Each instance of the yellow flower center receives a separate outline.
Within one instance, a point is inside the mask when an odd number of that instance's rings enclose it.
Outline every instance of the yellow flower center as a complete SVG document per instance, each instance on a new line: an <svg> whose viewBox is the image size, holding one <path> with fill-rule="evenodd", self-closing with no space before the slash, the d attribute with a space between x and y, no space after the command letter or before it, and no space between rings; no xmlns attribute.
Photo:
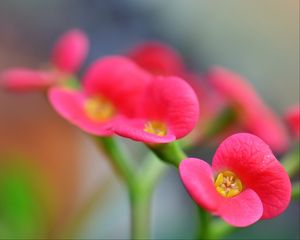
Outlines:
<svg viewBox="0 0 300 240"><path fill-rule="evenodd" d="M115 115L116 111L115 107L114 106L110 101L103 97L95 96L97 97L91 97L86 100L84 106L84 108L88 117L93 120L95 121L99 121L99 122L108 120L112 118Z"/></svg>
<svg viewBox="0 0 300 240"><path fill-rule="evenodd" d="M229 171L224 171L220 173L219 173L216 179L214 184L216 188L217 192L218 192L223 196L229 198L237 195L243 190L243 186L241 181L240 180L233 172Z"/></svg>
<svg viewBox="0 0 300 240"><path fill-rule="evenodd" d="M167 133L167 129L166 125L162 122L158 121L149 121L145 123L144 131L149 133L154 134L158 136L165 136Z"/></svg>

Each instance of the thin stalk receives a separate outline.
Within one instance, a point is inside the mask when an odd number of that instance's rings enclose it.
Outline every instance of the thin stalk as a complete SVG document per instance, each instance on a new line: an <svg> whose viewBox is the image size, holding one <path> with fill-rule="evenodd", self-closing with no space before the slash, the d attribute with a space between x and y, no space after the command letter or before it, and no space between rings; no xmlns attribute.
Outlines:
<svg viewBox="0 0 300 240"><path fill-rule="evenodd" d="M155 187L159 181L166 169L166 165L162 163L157 159L155 155L152 154L145 158L146 162L140 170L136 176L136 181L132 188L129 188L131 208L132 222L131 227L132 239L150 239L150 235L151 231L150 229L151 223L151 202L153 194Z"/></svg>
<svg viewBox="0 0 300 240"><path fill-rule="evenodd" d="M129 188L129 193L131 209L131 238L134 239L149 239L150 233L150 218L151 198L152 194L144 189L143 186L137 183L136 185L131 188Z"/></svg>
<svg viewBox="0 0 300 240"><path fill-rule="evenodd" d="M153 192L154 189L158 182L166 171L168 166L157 158L157 156L150 152L146 157L145 159L145 163L141 168L137 175L137 179L141 179L145 188L147 188L147 191L152 192Z"/></svg>
<svg viewBox="0 0 300 240"><path fill-rule="evenodd" d="M200 219L200 223L198 228L197 230L197 234L196 238L200 240L205 240L209 239L211 228L210 230L211 224L211 215L202 208L200 207L198 207L198 211Z"/></svg>
<svg viewBox="0 0 300 240"><path fill-rule="evenodd" d="M299 165L299 146L297 146L294 150L290 152L286 155L285 155L281 161L282 164L286 170L290 177L291 178L298 174L299 174L300 170Z"/></svg>
<svg viewBox="0 0 300 240"><path fill-rule="evenodd" d="M158 161L155 157L155 155L151 155L151 159L147 159L147 163L139 170L134 168L121 150L116 140L111 137L96 137L95 139L98 144L107 155L116 173L119 175L126 185L128 190L130 202L131 216L131 231L132 239L150 239L150 211L151 199L155 187L166 168L165 165Z"/></svg>
<svg viewBox="0 0 300 240"><path fill-rule="evenodd" d="M126 184L130 185L134 184L135 180L135 176L133 166L131 166L129 161L125 156L125 155L121 150L116 140L112 137L95 137L95 139L98 144L101 148L106 154L106 155L109 159L112 166L117 174L124 180Z"/></svg>
<svg viewBox="0 0 300 240"><path fill-rule="evenodd" d="M292 187L292 199L295 200L299 199L300 193L300 182L298 181L299 182L295 182Z"/></svg>

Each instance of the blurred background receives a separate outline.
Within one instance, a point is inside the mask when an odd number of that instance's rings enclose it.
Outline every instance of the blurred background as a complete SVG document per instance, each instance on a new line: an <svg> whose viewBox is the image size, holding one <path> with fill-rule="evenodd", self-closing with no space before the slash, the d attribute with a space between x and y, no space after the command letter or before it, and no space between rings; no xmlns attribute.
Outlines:
<svg viewBox="0 0 300 240"><path fill-rule="evenodd" d="M30 0L0 0L0 71L9 67L22 66L37 68L46 65L52 45L61 33L73 27L82 28L91 39L91 50L84 69L92 61L103 55L123 53L136 44L148 40L158 40L170 44L180 52L191 69L200 72L213 65L221 65L240 73L248 78L267 102L280 114L290 105L299 102L299 0L214 0L153 0L149 1L133 0L54 0L50 1ZM106 239L129 238L129 211L126 191L113 174L105 159L93 144L84 134L61 119L51 108L42 94L38 93L21 94L9 93L0 90L0 238L27 238L34 235L40 238L55 238L70 236L80 239ZM163 178L155 194L153 204L152 226L153 239L192 239L197 222L195 207L183 188L174 169L170 169ZM230 239L290 239L299 239L299 204L294 202L284 214L273 220L263 221L232 235ZM124 142L131 147L142 149L142 145ZM89 208L80 210L86 201L90 201ZM197 151L193 151L194 156L199 156ZM207 153L208 158L213 153Z"/></svg>

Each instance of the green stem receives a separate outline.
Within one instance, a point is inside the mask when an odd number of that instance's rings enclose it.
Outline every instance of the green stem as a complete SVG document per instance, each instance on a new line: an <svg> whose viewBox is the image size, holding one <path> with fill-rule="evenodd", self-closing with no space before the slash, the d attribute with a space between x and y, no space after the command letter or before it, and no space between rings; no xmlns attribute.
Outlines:
<svg viewBox="0 0 300 240"><path fill-rule="evenodd" d="M295 200L299 199L300 191L300 183L299 181L295 183L294 182L292 189L292 199Z"/></svg>
<svg viewBox="0 0 300 240"><path fill-rule="evenodd" d="M95 137L95 139L98 144L108 157L116 173L129 185L130 185L134 184L135 180L135 178L133 166L131 166L129 161L119 147L119 146L116 140L112 137Z"/></svg>
<svg viewBox="0 0 300 240"><path fill-rule="evenodd" d="M144 189L142 184L141 184L136 183L133 187L129 188L129 193L131 209L131 235L132 239L149 239L150 233L150 210L151 196L152 194L145 189Z"/></svg>
<svg viewBox="0 0 300 240"><path fill-rule="evenodd" d="M221 219L214 219L211 224L210 238L213 239L219 239L229 235L236 231L240 229L232 226L228 224Z"/></svg>
<svg viewBox="0 0 300 240"><path fill-rule="evenodd" d="M167 165L159 160L156 155L150 152L146 157L145 159L145 163L141 168L137 175L137 179L139 179L143 182L143 186L150 192L154 192L153 191L158 182L165 172L167 168Z"/></svg>
<svg viewBox="0 0 300 240"><path fill-rule="evenodd" d="M123 152L121 150L116 140L111 137L96 137L95 139L99 145L110 159L110 161L116 172L126 184L129 192L131 215L131 229L132 239L150 239L150 209L151 199L154 189L160 178L165 170L166 166L156 159L153 154L149 156L142 168L138 170L133 168Z"/></svg>
<svg viewBox="0 0 300 240"><path fill-rule="evenodd" d="M200 240L200 239L203 240L209 239L211 229L210 228L211 215L202 208L200 207L198 207L198 211L200 219L200 222L199 227L197 230L197 234L196 238Z"/></svg>
<svg viewBox="0 0 300 240"><path fill-rule="evenodd" d="M282 164L291 178L298 174L300 172L299 165L299 147L298 145L295 149L286 155L284 157L281 161Z"/></svg>
<svg viewBox="0 0 300 240"><path fill-rule="evenodd" d="M148 145L149 148L163 161L178 167L180 163L183 159L187 158L186 154L183 151L178 143L179 142L171 142L171 143L152 145Z"/></svg>
<svg viewBox="0 0 300 240"><path fill-rule="evenodd" d="M162 163L157 159L155 155L151 154L145 158L146 162L140 170L136 176L137 181L135 183L131 188L129 188L131 207L132 220L131 229L132 235L132 239L150 239L150 235L151 217L150 211L151 207L151 198L153 194L155 187L166 169L166 165Z"/></svg>

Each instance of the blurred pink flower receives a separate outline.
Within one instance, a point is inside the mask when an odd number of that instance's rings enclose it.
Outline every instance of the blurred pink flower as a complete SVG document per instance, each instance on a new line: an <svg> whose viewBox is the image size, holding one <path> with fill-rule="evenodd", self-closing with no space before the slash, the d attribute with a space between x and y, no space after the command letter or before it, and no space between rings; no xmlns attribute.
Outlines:
<svg viewBox="0 0 300 240"><path fill-rule="evenodd" d="M26 68L20 67L9 69L3 72L0 77L2 81L1 85L5 88L12 91L22 91L41 90L49 88L50 86L57 85L61 83L69 78L71 74L78 70L87 55L89 44L88 40L86 36L81 30L74 29L65 33L57 42L54 47L53 51L52 62L53 70L37 70Z"/></svg>
<svg viewBox="0 0 300 240"><path fill-rule="evenodd" d="M298 105L294 106L293 106L288 109L285 115L286 120L293 136L298 139L299 142L300 138L300 106Z"/></svg>
<svg viewBox="0 0 300 240"><path fill-rule="evenodd" d="M236 112L238 116L238 119L245 129L263 139L274 151L281 152L286 150L288 146L288 137L286 129L280 120L257 94L255 90L251 84L245 80L242 76L220 67L214 67L208 72L207 78L215 89Z"/></svg>
<svg viewBox="0 0 300 240"><path fill-rule="evenodd" d="M89 45L89 41L86 35L81 31L77 29L73 29L65 33L57 42L54 46L52 53L52 63L58 70L62 72L73 73L79 70L79 69L86 57L88 52Z"/></svg>
<svg viewBox="0 0 300 240"><path fill-rule="evenodd" d="M146 87L150 80L150 75L129 59L118 56L109 56L96 61L92 64L85 74L83 80L83 90L75 90L59 87L51 88L49 92L49 100L56 111L64 118L84 131L91 134L102 136L109 136L113 134L114 125L118 123L121 116L125 116L130 117L135 116L137 110L136 106L140 101Z"/></svg>
<svg viewBox="0 0 300 240"><path fill-rule="evenodd" d="M184 140L191 145L196 145L204 141L208 141L212 139L207 139L205 135L207 131L211 126L212 122L216 119L222 110L224 106L224 102L211 86L206 82L204 77L198 74L189 73L185 73L183 77L191 86L195 92L197 96L199 103L199 107L201 111L201 116L198 121L196 126L191 133ZM218 136L213 136L213 140ZM219 136L221 133L216 134Z"/></svg>
<svg viewBox="0 0 300 240"><path fill-rule="evenodd" d="M291 183L288 175L280 163L275 157L269 147L259 138L253 135L245 133L239 133L231 136L221 143L214 156L211 167L205 161L193 158L189 158L182 161L179 168L181 178L187 190L196 203L214 214L218 215L230 224L239 227L244 227L252 224L261 219L267 219L275 217L282 213L289 205L291 193Z"/></svg>
<svg viewBox="0 0 300 240"><path fill-rule="evenodd" d="M196 94L190 86L183 80L177 77L155 77L150 83L147 89L146 89L143 101L139 102L138 104L140 108L139 118L124 119L115 126L115 132L120 135L131 139L148 143L167 143L183 137L191 131L195 126L198 120L199 114L199 105Z"/></svg>
<svg viewBox="0 0 300 240"><path fill-rule="evenodd" d="M185 67L182 59L180 55L176 51L176 50L167 45L160 42L152 41L150 42L146 42L137 46L128 53L128 56L132 59L139 65L150 72L155 75L172 76L170 75L177 76L181 76L185 71Z"/></svg>

